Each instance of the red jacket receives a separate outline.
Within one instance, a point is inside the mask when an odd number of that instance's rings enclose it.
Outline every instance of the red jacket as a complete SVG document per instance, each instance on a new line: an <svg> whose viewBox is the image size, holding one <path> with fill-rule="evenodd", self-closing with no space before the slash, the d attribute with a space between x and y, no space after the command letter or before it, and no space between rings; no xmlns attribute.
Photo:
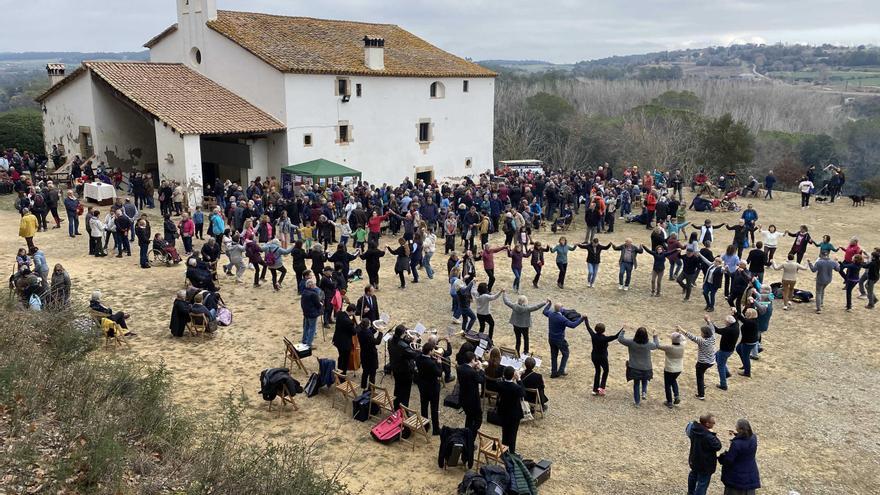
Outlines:
<svg viewBox="0 0 880 495"><path fill-rule="evenodd" d="M381 223L389 217L390 213L385 213L384 215L372 217L368 219L367 226L370 233L376 233L376 234L380 233L381 227Z"/></svg>
<svg viewBox="0 0 880 495"><path fill-rule="evenodd" d="M657 199L654 195L653 193L649 193L646 197L645 203L646 207L649 212L654 212L656 207Z"/></svg>

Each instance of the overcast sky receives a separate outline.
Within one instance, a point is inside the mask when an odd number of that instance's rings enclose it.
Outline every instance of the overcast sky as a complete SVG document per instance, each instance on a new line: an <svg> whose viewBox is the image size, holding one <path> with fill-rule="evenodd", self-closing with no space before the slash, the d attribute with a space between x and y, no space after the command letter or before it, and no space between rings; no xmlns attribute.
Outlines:
<svg viewBox="0 0 880 495"><path fill-rule="evenodd" d="M540 59L559 63L661 50L729 44L736 42L866 44L880 44L880 2L873 0L537 0L218 0L218 8L325 18L394 23L457 55L479 59ZM143 43L176 20L175 0L0 0L0 10L4 19L0 51L139 51Z"/></svg>

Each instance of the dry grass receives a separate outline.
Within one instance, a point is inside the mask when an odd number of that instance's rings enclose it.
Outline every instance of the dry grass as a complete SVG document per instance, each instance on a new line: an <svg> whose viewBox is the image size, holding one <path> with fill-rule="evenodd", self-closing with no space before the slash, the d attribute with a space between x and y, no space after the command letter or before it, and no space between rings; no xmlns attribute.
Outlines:
<svg viewBox="0 0 880 495"><path fill-rule="evenodd" d="M754 366L754 378L733 377L728 393L713 388L718 374L710 369L707 401L693 400L695 347L688 345L681 384L684 403L672 412L662 405L662 378L651 382L648 401L635 410L624 374L625 349L612 343L608 397L590 397L592 374L589 337L581 327L568 332L572 352L568 378L547 381L551 407L546 420L521 426L517 448L527 457L553 459L553 477L541 490L546 494L683 493L687 472L687 440L682 432L686 422L709 409L717 415L722 433L741 417L749 418L760 440L758 457L765 493L840 494L871 494L880 486L880 406L880 356L871 334L879 319L859 301L853 313L843 312L843 291L838 280L828 290L827 311L819 317L806 304L785 312L778 306L765 339L766 351ZM88 258L86 238L68 239L62 229L37 236L37 244L45 248L49 263L63 262L72 275L76 297L84 301L92 290L100 287L108 304L134 314L131 356L164 363L171 376L174 399L213 418L218 412L217 399L232 390L241 391L253 401L244 418L252 431L270 438L316 441L322 467L329 472L350 461L342 476L354 487L364 485L364 493L450 493L461 478L461 470L441 471L436 467L436 439L429 448L418 444L414 455L406 445L381 446L369 439L369 425L351 421L338 409L332 409L329 391L311 399L299 398L300 412L268 412L257 395L259 370L282 363L282 336L300 337L301 311L290 280L281 293L223 282L223 295L235 314L234 326L221 329L216 338L171 340L167 326L174 291L184 283L182 267L138 270L136 258ZM615 330L625 321L667 334L677 323L694 330L701 320L701 299L682 304L677 287L666 284L662 299L648 298L649 262L644 258L635 274L634 288L625 294L616 290L616 256L605 253L596 289L586 289L583 252L572 253L567 289L555 289L556 269L550 256L540 290L523 281L524 291L533 302L548 297L575 308ZM866 248L880 244L880 206L852 209L847 202L801 211L793 194L771 202L755 201L762 222L792 229L805 222L815 234L829 233L838 244L857 232ZM444 329L450 321L447 288L444 276L399 290L393 286L392 261L385 257L379 302L395 321ZM21 239L16 239L17 214L0 211L0 222L7 234L0 243L9 263ZM514 344L506 307L494 302L497 341L505 346ZM545 319L538 315L532 331L533 352L549 358ZM619 224L615 233L601 239L620 242L629 235L640 243L649 240L644 227ZM511 287L508 261L499 258L497 288ZM464 416L441 407L441 423L462 426ZM336 358L335 350L318 335L318 355ZM733 221L736 214L710 213L712 221ZM565 235L578 241L583 235L582 223ZM662 356L655 356L655 377L662 377ZM799 286L812 287L813 276L803 275ZM690 212L688 220L702 221L707 215ZM437 254L433 265L445 267L445 256ZM546 242L556 237L543 232L537 238ZM353 283L350 290L358 294L364 283ZM770 272L767 280L778 281L780 272ZM717 477L711 493L721 493ZM487 432L500 433L497 427L485 425ZM413 390L413 405L418 404L418 391ZM529 266L523 278L532 277Z"/></svg>

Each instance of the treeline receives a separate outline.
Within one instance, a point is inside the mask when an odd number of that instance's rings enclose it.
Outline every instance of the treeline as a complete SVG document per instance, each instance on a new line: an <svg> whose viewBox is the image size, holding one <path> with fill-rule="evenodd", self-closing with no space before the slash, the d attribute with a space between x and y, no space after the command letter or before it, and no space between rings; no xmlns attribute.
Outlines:
<svg viewBox="0 0 880 495"><path fill-rule="evenodd" d="M746 44L667 51L625 56L616 56L594 60L577 62L573 71L574 75L614 80L630 75L638 75L640 67L656 65L667 65L685 63L701 66L739 66L743 64L755 64L759 71L797 71L809 68L880 66L880 48L862 45L855 47L838 46L827 44L819 46L797 44L789 45L779 43L774 45Z"/></svg>
<svg viewBox="0 0 880 495"><path fill-rule="evenodd" d="M495 155L497 159L537 158L553 166L569 169L593 167L606 163L618 167L636 164L644 168L680 168L689 175L702 168L716 175L731 170L760 177L773 169L783 185L793 186L809 166L825 167L829 162L845 165L852 191L877 187L875 195L880 198L880 182L874 179L880 172L880 118L851 120L842 110L828 112L841 98L821 93L802 91L790 87L718 81L693 81L684 90L679 82L663 84L655 83L557 80L548 82L499 81L496 97Z"/></svg>

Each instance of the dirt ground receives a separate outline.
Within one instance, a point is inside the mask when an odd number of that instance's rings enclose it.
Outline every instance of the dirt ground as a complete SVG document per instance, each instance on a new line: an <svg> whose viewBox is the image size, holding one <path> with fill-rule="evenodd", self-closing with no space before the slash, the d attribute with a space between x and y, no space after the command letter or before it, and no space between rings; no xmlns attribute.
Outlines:
<svg viewBox="0 0 880 495"><path fill-rule="evenodd" d="M738 418L748 417L759 439L758 461L764 490L767 494L877 494L880 481L880 353L872 335L880 319L858 299L853 313L844 313L844 293L839 279L828 290L825 313L816 316L811 305L797 305L785 312L778 303L764 341L766 350L754 367L751 380L734 375L727 392L718 391L716 370L707 371L707 401L694 400L696 347L687 344L680 406L671 411L662 405L662 353L654 356L655 379L641 408L635 408L624 375L625 348L613 343L610 347L611 373L606 398L590 396L592 373L589 336L583 327L567 331L572 353L567 378L547 381L550 409L545 419L521 425L517 448L526 458L553 460L551 480L540 488L545 494L680 494L686 490L688 441L683 432L686 422L709 410L717 414L719 435L727 448L727 431ZM115 351L166 365L173 373L175 397L183 405L210 413L223 393L242 390L252 401L250 417L257 440L266 436L278 440L299 438L317 441L324 467L329 473L342 465L349 486L364 493L453 493L464 472L459 468L443 472L436 465L438 440L425 447L418 438L414 453L408 444L380 445L370 439L369 424L351 421L338 405L332 409L329 389L312 399L296 398L301 411L269 412L257 393L260 369L282 365L282 336L301 338L301 313L291 277L281 292L223 281L222 295L234 313L234 324L208 339L171 339L168 327L172 299L183 283L183 267L138 269L137 258L88 258L86 236L70 239L65 228L38 234L35 242L45 250L50 265L61 262L71 274L75 298L85 303L93 289L102 289L107 305L133 313L131 351ZM596 288L587 289L584 252L572 252L566 289L555 288L556 268L550 255L540 289L531 288L532 267L524 268L524 292L532 302L550 298L587 314L593 323L604 322L614 331L624 322L654 329L665 339L677 323L694 332L701 322L703 302L698 291L689 303L682 303L679 289L666 281L662 298L649 298L650 259L643 255L630 292L617 291L617 257L612 252L604 255ZM880 245L880 205L852 208L847 198L834 205L816 205L803 212L796 196L779 194L779 200L754 202L763 223L794 230L803 222L817 236L827 232L838 245L858 233L866 250ZM379 304L394 321L444 330L451 322L447 285L442 269L447 258L439 251L433 263L442 276L399 290L392 276L393 260L384 257ZM8 268L22 239L17 238L18 215L6 207L0 213L0 250ZM508 309L499 301L493 304L498 344L514 345ZM531 334L533 352L549 360L546 319L537 312ZM648 233L643 226L618 223L614 233L599 238L621 243L626 236L648 244ZM507 258L497 257L497 288L510 288L512 279ZM688 221L736 221L738 213L688 213ZM441 406L441 423L462 427L464 416ZM335 349L319 334L317 356L336 357ZM566 236L575 242L583 239L582 220ZM812 291L813 274L802 274L798 286ZM716 475L710 493L721 493L723 487ZM350 293L359 295L365 282L352 283ZM555 242L556 236L542 231L536 238ZM500 428L484 423L484 431L500 435ZM782 273L770 271L766 280L779 281ZM790 247L790 238L780 242L782 255ZM811 247L807 255L815 260L819 250ZM413 389L412 404L418 406L418 391ZM735 356L730 359L734 371L740 364ZM728 242L732 235L724 230L720 237ZM391 388L393 379L387 376L383 384Z"/></svg>

